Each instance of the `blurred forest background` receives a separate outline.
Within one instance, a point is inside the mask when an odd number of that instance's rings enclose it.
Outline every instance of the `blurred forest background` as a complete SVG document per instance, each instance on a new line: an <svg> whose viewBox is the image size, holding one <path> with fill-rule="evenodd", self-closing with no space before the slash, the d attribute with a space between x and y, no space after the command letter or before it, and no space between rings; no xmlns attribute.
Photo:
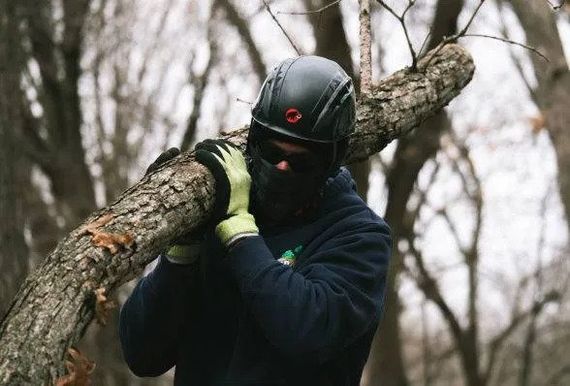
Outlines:
<svg viewBox="0 0 570 386"><path fill-rule="evenodd" d="M515 40L539 50L549 61L525 48L481 36L468 36L459 41L472 52L477 68L473 82L444 111L366 162L352 167L361 194L392 227L395 246L384 318L374 342L361 385L570 385L570 266L568 242L570 210L570 5L560 0L486 0L467 33ZM249 1L225 0L56 0L30 1L0 0L0 284L0 320L24 279L60 239L92 211L107 204L138 179L160 152L173 145L189 150L197 141L248 123L250 106L267 72L277 62L297 53L268 11L268 6L300 52L332 58L358 80L358 1L300 0ZM407 33L416 50L433 47L466 25L481 0L416 0L406 14ZM412 63L405 35L396 17L410 4L407 0L372 1L372 36L373 78L377 80ZM107 326L91 325L78 348L98 364L92 378L95 385L169 385L173 374L147 380L132 377L122 359L117 336L117 308ZM132 287L132 282L113 295L120 307Z"/></svg>

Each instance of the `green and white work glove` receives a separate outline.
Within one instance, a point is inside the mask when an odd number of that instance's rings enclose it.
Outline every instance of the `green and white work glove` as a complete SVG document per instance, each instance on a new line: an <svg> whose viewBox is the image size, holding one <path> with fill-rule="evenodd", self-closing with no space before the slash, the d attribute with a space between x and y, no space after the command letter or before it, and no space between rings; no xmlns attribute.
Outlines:
<svg viewBox="0 0 570 386"><path fill-rule="evenodd" d="M200 228L175 240L173 244L169 246L164 254L167 260L174 264L187 265L197 262L200 254L200 250L204 237L204 229ZM145 173L145 176L159 169L164 164L180 154L180 149L173 147L162 153L156 159L147 169Z"/></svg>
<svg viewBox="0 0 570 386"><path fill-rule="evenodd" d="M173 244L169 246L164 255L169 262L182 265L187 265L195 263L198 261L202 244L204 240L204 229L200 229L190 233L189 233L175 240Z"/></svg>
<svg viewBox="0 0 570 386"><path fill-rule="evenodd" d="M215 231L216 235L227 248L241 238L253 235L257 235L259 231L252 214L248 211L251 180L243 154L230 142L223 140L208 140L196 144L196 159L210 170L214 177L216 182L215 206L213 215L214 221L218 221Z"/></svg>

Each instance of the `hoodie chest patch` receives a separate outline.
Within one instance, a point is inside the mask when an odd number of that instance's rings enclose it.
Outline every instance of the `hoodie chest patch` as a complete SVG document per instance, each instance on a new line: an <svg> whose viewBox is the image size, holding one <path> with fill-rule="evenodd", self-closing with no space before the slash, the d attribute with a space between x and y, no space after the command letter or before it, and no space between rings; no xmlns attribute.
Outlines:
<svg viewBox="0 0 570 386"><path fill-rule="evenodd" d="M303 249L303 248L302 244L292 249L289 249L283 252L281 256L277 261L287 266L293 266L295 263L297 258L301 253Z"/></svg>

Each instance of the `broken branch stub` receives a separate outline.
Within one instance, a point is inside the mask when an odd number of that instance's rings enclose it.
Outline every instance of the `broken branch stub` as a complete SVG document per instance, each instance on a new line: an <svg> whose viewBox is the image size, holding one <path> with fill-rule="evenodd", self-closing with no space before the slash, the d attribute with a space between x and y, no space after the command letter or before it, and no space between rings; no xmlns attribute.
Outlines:
<svg viewBox="0 0 570 386"><path fill-rule="evenodd" d="M208 170L194 161L193 153L183 153L143 179L123 193L114 203L90 216L82 225L65 237L44 261L27 279L20 289L7 315L0 325L0 385L45 384L61 378L65 372L65 357L69 347L78 341L96 314L96 292L107 293L140 274L143 270L172 240L201 225L208 219L214 202L215 182ZM359 101L356 132L350 139L349 150L345 161L349 163L366 158L382 150L388 143L409 131L434 114L451 101L471 79L475 68L470 55L460 46L450 44L441 49L425 68L429 55L418 63L419 72L400 71L384 79ZM247 131L247 127L232 132L223 136L244 149Z"/></svg>

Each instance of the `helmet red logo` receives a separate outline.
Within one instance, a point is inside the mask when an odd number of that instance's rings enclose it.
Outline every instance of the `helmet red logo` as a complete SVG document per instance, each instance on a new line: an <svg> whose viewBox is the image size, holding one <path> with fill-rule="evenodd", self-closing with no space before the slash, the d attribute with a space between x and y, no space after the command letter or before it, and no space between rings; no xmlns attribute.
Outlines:
<svg viewBox="0 0 570 386"><path fill-rule="evenodd" d="M298 122L302 117L302 114L295 108L290 108L286 111L285 116L288 123L294 124Z"/></svg>

